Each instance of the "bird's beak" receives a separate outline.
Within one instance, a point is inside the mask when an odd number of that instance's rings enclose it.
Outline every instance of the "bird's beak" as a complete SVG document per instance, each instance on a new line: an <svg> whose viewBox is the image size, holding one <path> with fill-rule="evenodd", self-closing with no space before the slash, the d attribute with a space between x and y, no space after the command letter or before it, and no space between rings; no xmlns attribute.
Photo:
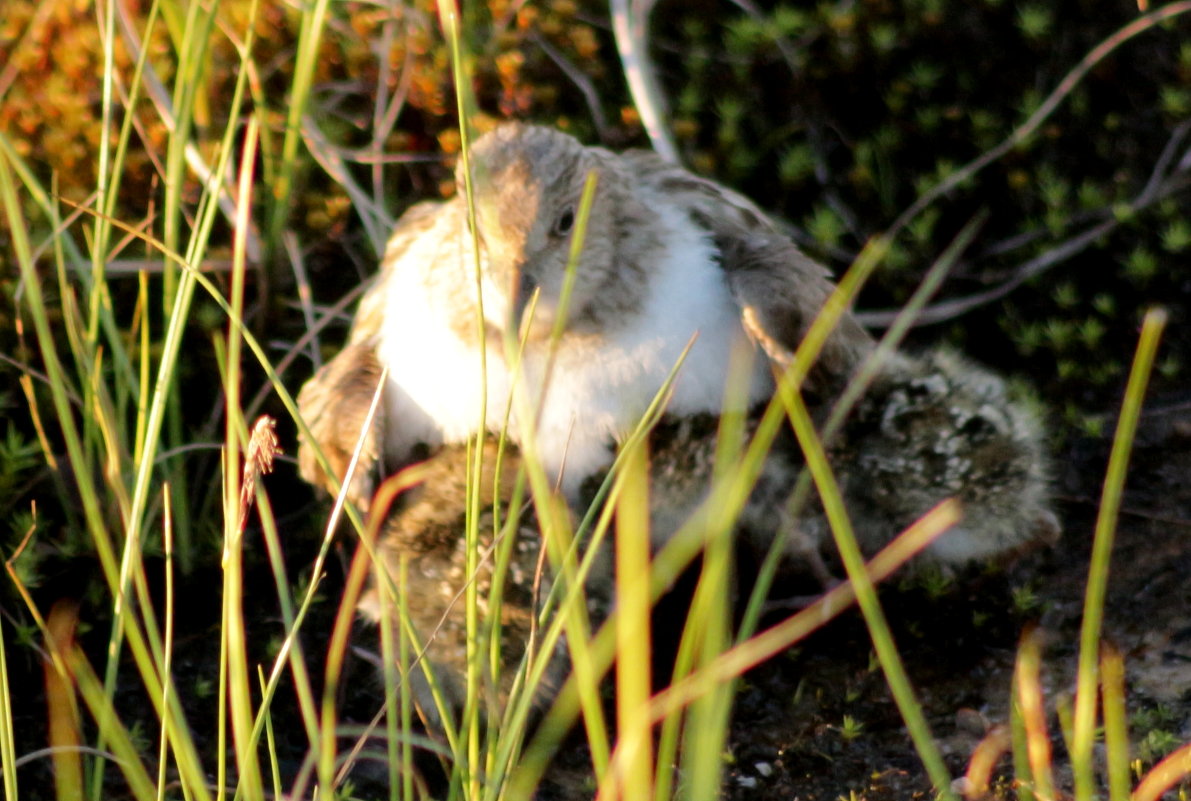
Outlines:
<svg viewBox="0 0 1191 801"><path fill-rule="evenodd" d="M549 337L553 329L555 316L553 304L541 294L539 286L532 276L523 270L518 270L514 277L514 289L511 306L511 326L515 325L520 337L528 341L540 341Z"/></svg>
<svg viewBox="0 0 1191 801"><path fill-rule="evenodd" d="M536 281L522 268L517 268L512 273L510 281L510 296L511 300L510 309L513 321L520 321L526 310L530 305L537 287Z"/></svg>

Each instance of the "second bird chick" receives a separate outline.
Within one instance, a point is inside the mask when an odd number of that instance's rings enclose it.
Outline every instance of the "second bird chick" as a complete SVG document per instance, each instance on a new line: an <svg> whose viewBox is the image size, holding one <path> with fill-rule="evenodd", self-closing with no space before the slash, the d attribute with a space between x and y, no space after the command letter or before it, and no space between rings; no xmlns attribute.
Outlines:
<svg viewBox="0 0 1191 801"><path fill-rule="evenodd" d="M425 664L414 665L408 674L417 706L431 727L440 728L444 709L452 717L462 708L466 697L469 658L466 592L470 583L476 587L479 632L499 633L499 675L493 675L488 651L470 657L483 666L478 687L487 709L503 710L525 661L546 662L541 682L533 692L534 708L540 710L553 698L567 672L566 645L561 637L550 651L542 650L543 633L535 621L554 583L541 532L527 496L522 508L510 508L520 460L514 447L498 457L497 443L490 438L484 445L479 483L479 510L475 558L470 564L467 534L468 482L473 456L467 445L448 445L422 464L423 481L397 499L382 525L376 552L380 561L372 583L357 608L369 621L382 622L382 593L395 640L399 624L397 592L404 592L409 619L417 638L415 655ZM607 612L607 566L597 560L585 588L591 618L597 624Z"/></svg>
<svg viewBox="0 0 1191 801"><path fill-rule="evenodd" d="M1042 428L1031 403L1013 390L1004 378L944 348L919 356L895 354L886 361L835 437L826 443L827 455L860 547L870 556L942 501L955 497L962 505L962 520L935 540L916 560L954 568L995 557L1007 556L1040 542L1053 542L1061 528L1051 508L1050 478ZM789 507L794 485L806 465L802 449L787 425L775 437L735 526L738 540L752 550L766 552L779 534L786 539L786 567L796 573L808 568L822 578L829 578L822 559L835 553L831 530L815 491L801 509ZM716 470L720 419L710 415L665 418L651 436L651 517L654 545L659 547L694 514L720 514L719 510L704 508ZM760 419L756 411L744 423L744 434L751 440ZM742 466L730 465L719 473L733 477ZM810 410L822 421L830 408Z"/></svg>

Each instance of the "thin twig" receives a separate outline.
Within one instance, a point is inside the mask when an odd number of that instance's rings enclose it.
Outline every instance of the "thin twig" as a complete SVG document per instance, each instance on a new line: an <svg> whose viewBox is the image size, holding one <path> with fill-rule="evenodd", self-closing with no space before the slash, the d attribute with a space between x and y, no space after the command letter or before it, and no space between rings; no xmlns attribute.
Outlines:
<svg viewBox="0 0 1191 801"><path fill-rule="evenodd" d="M922 195L894 221L887 234L893 237L924 209L1029 138L1079 84L1089 71L1125 42L1167 20L1191 10L1191 0L1178 0L1132 21L1098 44L1071 70L1031 116L999 144L962 167ZM925 309L916 324L923 325L946 321L1003 297L1026 281L1081 251L1097 239L1121 224L1109 209L1104 220L1021 266L1010 279L987 291L948 301ZM1187 133L1185 121L1177 127L1156 163L1150 179L1131 205L1131 210L1136 212L1183 188L1188 182L1183 173L1191 163L1191 149L1184 155L1172 174L1159 182L1160 176ZM893 309L858 313L857 318L865 325L878 328L888 325L896 313Z"/></svg>
<svg viewBox="0 0 1191 801"><path fill-rule="evenodd" d="M1038 257L1022 265L1012 277L992 289L935 304L924 309L915 322L915 327L939 323L955 318L973 309L993 302L1007 295L1027 280L1074 255L1120 224L1115 219L1108 219L1088 230L1084 231ZM898 313L897 309L877 311L858 312L856 316L862 325L873 328L884 328L891 324Z"/></svg>
<svg viewBox="0 0 1191 801"><path fill-rule="evenodd" d="M329 323L336 319L374 283L370 279L356 286L335 304L324 312L301 336L298 340L290 345L284 355L273 367L276 376L280 379L297 356ZM274 389L272 384L266 380L246 408L246 416L251 416L257 413L264 400Z"/></svg>
<svg viewBox="0 0 1191 801"><path fill-rule="evenodd" d="M283 237L283 245L294 272L299 304L305 321L307 332L315 329L315 322L311 289L303 258L297 240L297 236L291 231L286 231ZM312 336L309 341L311 362L317 370L322 365L321 356L316 339Z"/></svg>
<svg viewBox="0 0 1191 801"><path fill-rule="evenodd" d="M307 148L322 169L346 191L352 202L376 252L381 253L394 220L382 206L378 206L347 169L339 152L329 143L311 114L304 114L301 119L301 133Z"/></svg>
<svg viewBox="0 0 1191 801"><path fill-rule="evenodd" d="M22 373L48 386L51 385L51 381L46 374L35 369L28 363L16 359L3 352L0 352L0 362L6 363L16 368ZM72 403L78 406L82 406L82 400L69 386L66 390L67 397Z"/></svg>
<svg viewBox="0 0 1191 801"><path fill-rule="evenodd" d="M607 142L610 130L601 105L599 93L590 78L559 50L551 45L539 32L535 31L530 38L563 72L570 81L577 87L584 98L601 142Z"/></svg>
<svg viewBox="0 0 1191 801"><path fill-rule="evenodd" d="M915 325L920 326L948 321L979 307L999 300L1027 281L1069 259L1124 223L1121 219L1106 210L1106 218L1018 267L1010 277L995 287L981 292L952 299L927 307L918 318ZM1147 187L1128 207L1135 214L1191 185L1191 175L1181 172L1168 177L1153 188ZM897 314L896 310L859 311L856 316L863 325L875 328L883 328L889 325Z"/></svg>
<svg viewBox="0 0 1191 801"><path fill-rule="evenodd" d="M1159 185L1167 171L1170 163L1174 158L1176 152L1191 129L1191 120L1185 120L1176 126L1157 160L1146 185L1139 197L1146 198L1158 191ZM1180 168L1176 167L1171 174L1178 172Z"/></svg>
<svg viewBox="0 0 1191 801"><path fill-rule="evenodd" d="M399 15L395 11L382 27L382 34L376 52L378 66L377 99L374 108L371 140L367 149L374 158L372 173L374 205L385 209L384 175L382 167L384 162L380 160L383 155L384 145L394 128L399 114L404 107L412 80L416 48L410 46L409 18L402 30L406 41L404 60L400 70L398 81L392 98L388 98L387 85L389 71L385 69L394 34L393 29Z"/></svg>

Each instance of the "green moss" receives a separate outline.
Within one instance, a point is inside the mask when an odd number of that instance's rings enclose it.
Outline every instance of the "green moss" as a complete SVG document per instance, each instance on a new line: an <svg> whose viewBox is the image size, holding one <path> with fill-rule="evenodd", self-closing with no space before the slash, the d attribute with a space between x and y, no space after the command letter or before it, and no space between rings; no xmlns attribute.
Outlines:
<svg viewBox="0 0 1191 801"><path fill-rule="evenodd" d="M1042 41L1052 32L1054 24L1054 12L1052 8L1034 3L1026 3L1019 7L1017 19L1018 26L1026 38L1035 41Z"/></svg>
<svg viewBox="0 0 1191 801"><path fill-rule="evenodd" d="M1163 231L1161 239L1163 248L1172 253L1181 253L1191 247L1191 221L1181 217L1170 221Z"/></svg>

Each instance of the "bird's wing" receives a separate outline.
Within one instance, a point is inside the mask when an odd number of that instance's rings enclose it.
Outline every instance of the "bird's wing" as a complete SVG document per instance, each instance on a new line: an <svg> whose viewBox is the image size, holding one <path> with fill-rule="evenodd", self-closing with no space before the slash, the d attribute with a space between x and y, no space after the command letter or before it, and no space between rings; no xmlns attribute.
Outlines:
<svg viewBox="0 0 1191 801"><path fill-rule="evenodd" d="M342 482L358 442L382 373L374 341L351 343L318 370L302 387L298 396L299 411L309 428L313 439L326 457L337 481ZM383 441L384 404L380 403L372 424L364 435L358 464L347 497L361 509L366 509L374 487L374 469L381 457L380 448ZM333 484L318 461L312 444L303 437L299 442L298 459L300 473L305 480L334 493Z"/></svg>
<svg viewBox="0 0 1191 801"><path fill-rule="evenodd" d="M742 195L667 162L649 151L630 151L623 154L628 169L645 189L683 207L698 226L708 231L718 251L728 286L741 310L743 325L779 369L784 369L835 286L825 268L802 253L757 206ZM849 311L845 313L826 342L810 378L819 391L827 391L842 384L873 347L873 340Z"/></svg>
<svg viewBox="0 0 1191 801"><path fill-rule="evenodd" d="M788 367L795 351L817 316L823 309L834 287L820 265L808 258L787 238L779 234L724 234L711 227L729 288L740 308L744 327L780 370ZM874 346L872 338L846 310L825 342L809 378L814 389L829 392L839 390Z"/></svg>

